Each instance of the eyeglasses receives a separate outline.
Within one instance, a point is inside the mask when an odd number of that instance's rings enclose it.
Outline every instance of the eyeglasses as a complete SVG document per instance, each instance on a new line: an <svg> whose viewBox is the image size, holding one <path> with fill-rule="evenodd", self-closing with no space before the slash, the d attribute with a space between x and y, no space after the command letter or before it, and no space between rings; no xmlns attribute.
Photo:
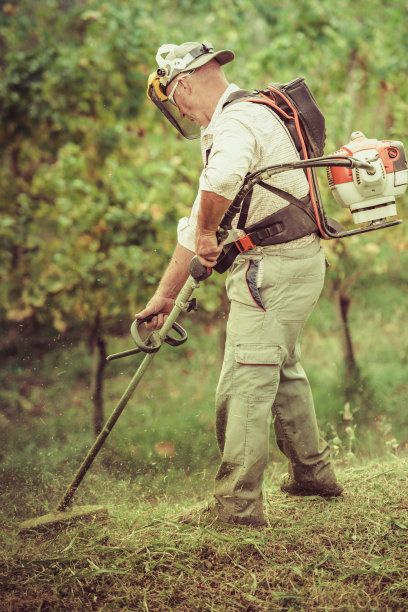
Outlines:
<svg viewBox="0 0 408 612"><path fill-rule="evenodd" d="M178 86L182 79L190 75L195 72L195 68L187 73L183 74L177 81L175 86L172 91L168 97L168 101L177 107L177 104L174 99L174 94Z"/></svg>

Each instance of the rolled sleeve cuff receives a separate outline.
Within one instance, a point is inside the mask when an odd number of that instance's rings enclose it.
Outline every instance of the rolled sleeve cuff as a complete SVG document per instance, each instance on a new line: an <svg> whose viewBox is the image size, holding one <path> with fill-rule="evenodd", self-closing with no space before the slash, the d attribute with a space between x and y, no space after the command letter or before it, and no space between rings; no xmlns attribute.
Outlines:
<svg viewBox="0 0 408 612"><path fill-rule="evenodd" d="M196 228L191 224L191 220L186 217L179 219L178 225L177 232L178 243L182 246L188 249L193 252L195 252L195 236Z"/></svg>
<svg viewBox="0 0 408 612"><path fill-rule="evenodd" d="M208 169L205 169L201 175L200 180L200 190L212 192L225 198L230 200L234 199L239 190L242 185L243 181L242 177L235 175L230 175L226 177L216 171Z"/></svg>

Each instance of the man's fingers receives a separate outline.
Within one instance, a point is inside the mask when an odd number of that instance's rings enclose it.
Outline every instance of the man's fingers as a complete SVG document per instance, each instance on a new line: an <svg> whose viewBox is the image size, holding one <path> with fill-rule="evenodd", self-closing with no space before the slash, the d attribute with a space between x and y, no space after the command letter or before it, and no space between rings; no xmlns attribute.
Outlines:
<svg viewBox="0 0 408 612"><path fill-rule="evenodd" d="M168 315L163 313L158 313L157 315L152 318L150 322L146 324L147 329L157 330L162 328L165 322L168 317Z"/></svg>
<svg viewBox="0 0 408 612"><path fill-rule="evenodd" d="M148 308L147 308L135 314L135 318L141 320L139 319L144 319L150 316L152 317L149 321L145 321L146 329L159 329L163 324L162 322L160 326L160 313L153 312Z"/></svg>
<svg viewBox="0 0 408 612"><path fill-rule="evenodd" d="M134 314L135 318L139 319L143 319L153 314L155 314L149 309L147 308L137 313Z"/></svg>
<svg viewBox="0 0 408 612"><path fill-rule="evenodd" d="M217 258L211 258L213 259L208 258L204 258L200 256L198 256L198 259L200 263L204 266L209 267L213 267L217 262Z"/></svg>
<svg viewBox="0 0 408 612"><path fill-rule="evenodd" d="M147 329L156 329L157 323L157 316L154 316L150 321L145 323Z"/></svg>

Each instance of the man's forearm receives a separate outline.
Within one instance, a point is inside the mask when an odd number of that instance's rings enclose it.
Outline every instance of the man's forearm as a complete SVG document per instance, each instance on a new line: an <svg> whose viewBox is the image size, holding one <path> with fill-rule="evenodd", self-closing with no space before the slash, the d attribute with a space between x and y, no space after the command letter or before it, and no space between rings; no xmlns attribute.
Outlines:
<svg viewBox="0 0 408 612"><path fill-rule="evenodd" d="M156 295L168 298L175 298L183 286L189 275L189 265L194 253L188 249L177 243L174 253L167 269L164 274L156 292Z"/></svg>
<svg viewBox="0 0 408 612"><path fill-rule="evenodd" d="M231 200L229 200L212 192L206 191L202 191L200 208L198 216L198 230L203 233L215 233L217 230L221 221L231 202Z"/></svg>

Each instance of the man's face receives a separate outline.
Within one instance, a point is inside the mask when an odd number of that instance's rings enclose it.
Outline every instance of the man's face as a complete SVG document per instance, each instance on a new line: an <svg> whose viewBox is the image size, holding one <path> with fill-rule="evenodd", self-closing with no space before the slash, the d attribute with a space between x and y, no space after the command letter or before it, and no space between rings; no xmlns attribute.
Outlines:
<svg viewBox="0 0 408 612"><path fill-rule="evenodd" d="M167 96L174 102L178 109L181 117L186 117L200 126L205 127L207 123L201 108L200 99L196 92L193 80L189 79L190 73L178 75L169 85L166 90Z"/></svg>

